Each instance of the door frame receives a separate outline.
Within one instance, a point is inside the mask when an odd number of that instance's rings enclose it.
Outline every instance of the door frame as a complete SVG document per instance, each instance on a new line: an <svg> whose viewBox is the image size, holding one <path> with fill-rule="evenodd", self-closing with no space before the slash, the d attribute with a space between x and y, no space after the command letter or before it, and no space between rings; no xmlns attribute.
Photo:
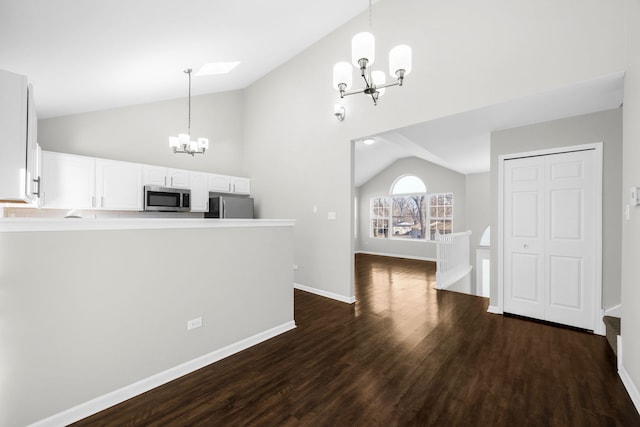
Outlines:
<svg viewBox="0 0 640 427"><path fill-rule="evenodd" d="M492 313L504 314L504 279L503 275L504 263L504 216L503 212L504 206L504 164L506 160L528 157L558 154L575 151L594 150L595 156L595 168L598 179L596 179L596 202L598 207L595 212L596 218L596 270L593 315L594 334L605 335L605 326L603 322L604 311L602 307L602 273L603 269L602 248L602 242L603 174L603 142L568 146L500 155L498 159L498 213L497 266L498 302L497 306L489 308Z"/></svg>

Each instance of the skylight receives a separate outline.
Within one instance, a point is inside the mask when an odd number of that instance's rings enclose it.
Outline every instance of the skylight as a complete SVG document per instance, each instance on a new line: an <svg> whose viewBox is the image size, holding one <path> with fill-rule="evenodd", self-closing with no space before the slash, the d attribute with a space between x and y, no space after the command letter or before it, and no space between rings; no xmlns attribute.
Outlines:
<svg viewBox="0 0 640 427"><path fill-rule="evenodd" d="M208 63L202 66L195 74L198 76L216 75L227 74L237 66L241 62L214 62L212 63Z"/></svg>

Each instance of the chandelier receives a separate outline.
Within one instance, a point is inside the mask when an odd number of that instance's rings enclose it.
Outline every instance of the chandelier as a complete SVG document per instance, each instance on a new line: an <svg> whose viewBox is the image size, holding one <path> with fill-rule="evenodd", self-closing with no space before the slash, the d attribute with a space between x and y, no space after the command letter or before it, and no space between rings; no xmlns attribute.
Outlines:
<svg viewBox="0 0 640 427"><path fill-rule="evenodd" d="M355 68L360 70L360 74L364 82L364 88L356 90L349 91L353 82L352 65L347 62L337 62L333 68L333 87L339 91L341 99L351 94L363 93L371 97L375 106L380 97L385 93L385 88L393 86L402 86L405 78L411 71L412 66L411 59L412 54L410 46L400 45L393 48L389 53L389 69L391 76L395 76L395 80L387 83L384 71L372 71L371 67L375 59L375 37L369 32L362 32L355 35L352 40L352 63ZM371 0L369 0L369 24L371 28L371 15L372 9Z"/></svg>
<svg viewBox="0 0 640 427"><path fill-rule="evenodd" d="M189 87L188 98L188 133L182 133L177 136L169 136L169 144L174 153L182 153L189 154L193 156L196 154L204 154L206 150L209 146L209 142L207 138L197 138L197 140L191 140L191 133L190 129L191 119L191 77L192 69L185 69L184 73L188 74Z"/></svg>

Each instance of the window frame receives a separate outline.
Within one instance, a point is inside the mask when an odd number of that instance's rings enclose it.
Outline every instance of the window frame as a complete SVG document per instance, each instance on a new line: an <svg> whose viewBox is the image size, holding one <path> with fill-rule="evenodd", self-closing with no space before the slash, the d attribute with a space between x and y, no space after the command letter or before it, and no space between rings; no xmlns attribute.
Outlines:
<svg viewBox="0 0 640 427"><path fill-rule="evenodd" d="M407 174L399 177L392 184L388 195L371 197L369 207L369 237L375 239L385 239L397 241L413 241L422 242L435 240L435 232L432 232L432 223L436 222L436 232L442 230L447 234L453 233L454 211L454 192L429 193L423 181L415 175ZM420 230L421 237L402 237L394 233L394 209L396 205L394 199L422 197L423 209L420 221L422 226ZM398 193L393 191L397 184L406 177L414 177L418 179L425 190L424 192ZM374 212L374 204L382 200L386 201L385 208L380 214L380 207ZM414 223L411 228L416 225L416 219L412 212L403 216L412 215ZM437 229L438 222L444 224L443 228ZM437 201L436 205L432 206L433 197ZM382 221L382 228L377 224ZM431 216L434 208L436 214ZM407 205L401 204L401 209ZM411 203L415 204L415 199ZM438 202L442 200L442 205ZM446 200L451 201L446 204ZM386 218L384 215L386 209ZM381 232L378 230L386 230Z"/></svg>

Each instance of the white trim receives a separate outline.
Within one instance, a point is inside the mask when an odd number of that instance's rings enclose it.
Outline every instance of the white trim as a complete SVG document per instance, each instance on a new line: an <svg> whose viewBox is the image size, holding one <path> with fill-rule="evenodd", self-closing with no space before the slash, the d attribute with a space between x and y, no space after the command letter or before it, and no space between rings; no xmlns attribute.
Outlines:
<svg viewBox="0 0 640 427"><path fill-rule="evenodd" d="M360 250L355 252L357 254L363 254L381 256L397 258L403 258L415 260L428 261L433 262L437 262L437 258L423 257L408 255L396 254L386 253L367 251L362 251ZM436 241L428 241L430 242L437 243Z"/></svg>
<svg viewBox="0 0 640 427"><path fill-rule="evenodd" d="M506 160L526 157L548 155L584 150L595 150L595 168L596 176L600 178L596 180L596 202L601 208L603 204L602 196L603 166L603 142L594 143L554 148L525 152L500 155L498 159L498 230L498 257L497 261L498 297L497 306L501 313L504 308L504 290L503 264L504 254L503 245L504 233L503 227L504 217L503 213L504 207L504 164ZM593 325L595 334L604 335L605 328L602 319L602 240L602 209L595 209L596 219L596 264L595 268L596 284L593 314Z"/></svg>
<svg viewBox="0 0 640 427"><path fill-rule="evenodd" d="M489 305L487 312L493 314L498 314L502 315L503 314L503 310L499 307L495 305Z"/></svg>
<svg viewBox="0 0 640 427"><path fill-rule="evenodd" d="M618 373L631 399L635 406L636 410L640 413L640 393L637 387L623 365L619 365Z"/></svg>
<svg viewBox="0 0 640 427"><path fill-rule="evenodd" d="M623 305L619 304L617 305L604 310L604 314L605 316L618 317L622 318L622 306Z"/></svg>
<svg viewBox="0 0 640 427"><path fill-rule="evenodd" d="M81 404L39 421L30 425L30 427L44 427L66 425L78 421L131 398L216 362L290 330L296 328L295 321L290 321L229 345L220 349L196 358L164 371Z"/></svg>
<svg viewBox="0 0 640 427"><path fill-rule="evenodd" d="M616 348L617 364L618 368L623 366L622 353L623 355L622 346L622 339L621 335L617 335L616 338Z"/></svg>
<svg viewBox="0 0 640 427"><path fill-rule="evenodd" d="M292 286L296 289L300 290L335 300L349 304L352 304L356 302L355 296L348 297L342 295L327 291L303 285L296 283Z"/></svg>
<svg viewBox="0 0 640 427"><path fill-rule="evenodd" d="M0 232L62 231L118 230L145 229L172 229L195 228L235 228L258 227L289 227L295 225L295 220L247 219L213 219L191 218L186 219L180 218L97 218L68 219L58 218L54 219L48 218L0 218Z"/></svg>

